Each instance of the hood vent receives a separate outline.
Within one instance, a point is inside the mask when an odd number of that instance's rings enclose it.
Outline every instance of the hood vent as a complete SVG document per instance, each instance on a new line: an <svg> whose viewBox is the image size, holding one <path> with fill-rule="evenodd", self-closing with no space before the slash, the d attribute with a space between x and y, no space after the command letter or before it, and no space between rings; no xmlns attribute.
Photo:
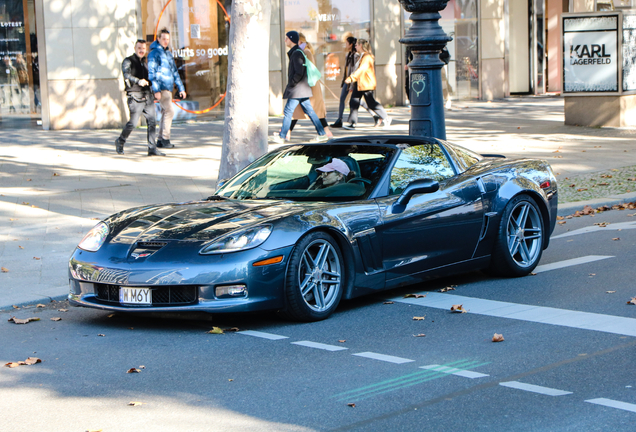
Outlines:
<svg viewBox="0 0 636 432"><path fill-rule="evenodd" d="M138 242L135 249L152 249L157 250L167 245L167 242L149 241L151 242Z"/></svg>

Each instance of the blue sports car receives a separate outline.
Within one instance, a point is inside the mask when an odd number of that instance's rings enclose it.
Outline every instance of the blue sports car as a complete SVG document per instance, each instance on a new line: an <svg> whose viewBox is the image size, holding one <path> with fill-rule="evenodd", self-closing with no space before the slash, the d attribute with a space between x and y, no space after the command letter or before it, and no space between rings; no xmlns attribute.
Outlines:
<svg viewBox="0 0 636 432"><path fill-rule="evenodd" d="M333 313L341 300L459 272L484 269L498 275L523 276L534 270L556 224L557 184L549 163L533 159L508 159L499 155L481 155L439 139L404 136L372 136L337 139L324 144L288 145L268 153L219 186L214 196L198 201L137 207L114 214L96 225L81 241L69 261L70 304L113 311L156 312L204 311L213 313L273 310L290 319L302 321L323 320Z"/></svg>

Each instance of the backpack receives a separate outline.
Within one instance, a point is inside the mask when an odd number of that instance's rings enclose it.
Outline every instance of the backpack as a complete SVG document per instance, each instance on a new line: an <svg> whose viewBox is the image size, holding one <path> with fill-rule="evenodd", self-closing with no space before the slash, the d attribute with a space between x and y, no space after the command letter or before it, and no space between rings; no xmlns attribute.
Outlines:
<svg viewBox="0 0 636 432"><path fill-rule="evenodd" d="M308 82L309 86L314 87L321 78L321 73L315 65L310 61L301 49L301 52L305 58L305 62L304 64L306 68L307 72Z"/></svg>

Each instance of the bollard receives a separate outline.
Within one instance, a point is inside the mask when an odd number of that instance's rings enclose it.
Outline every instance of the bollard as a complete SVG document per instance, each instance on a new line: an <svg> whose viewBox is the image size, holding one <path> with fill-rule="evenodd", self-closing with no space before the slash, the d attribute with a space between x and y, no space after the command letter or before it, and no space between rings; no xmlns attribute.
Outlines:
<svg viewBox="0 0 636 432"><path fill-rule="evenodd" d="M411 14L412 25L400 42L410 48L414 58L409 64L409 98L411 105L411 118L409 122L409 135L432 137L446 139L443 95L442 90L441 69L445 63L439 59L440 52L452 38L445 33L439 24L441 16L438 12L445 8L448 0L399 0L403 8Z"/></svg>

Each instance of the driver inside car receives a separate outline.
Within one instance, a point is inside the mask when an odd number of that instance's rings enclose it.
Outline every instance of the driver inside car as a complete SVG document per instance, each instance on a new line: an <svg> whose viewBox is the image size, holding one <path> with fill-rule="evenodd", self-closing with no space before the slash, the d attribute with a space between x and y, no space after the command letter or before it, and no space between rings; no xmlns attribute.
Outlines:
<svg viewBox="0 0 636 432"><path fill-rule="evenodd" d="M351 171L345 162L337 158L333 158L332 161L321 167L315 170L320 172L320 174L314 182L309 186L308 190L312 190L323 189L334 185L346 183L347 179Z"/></svg>

